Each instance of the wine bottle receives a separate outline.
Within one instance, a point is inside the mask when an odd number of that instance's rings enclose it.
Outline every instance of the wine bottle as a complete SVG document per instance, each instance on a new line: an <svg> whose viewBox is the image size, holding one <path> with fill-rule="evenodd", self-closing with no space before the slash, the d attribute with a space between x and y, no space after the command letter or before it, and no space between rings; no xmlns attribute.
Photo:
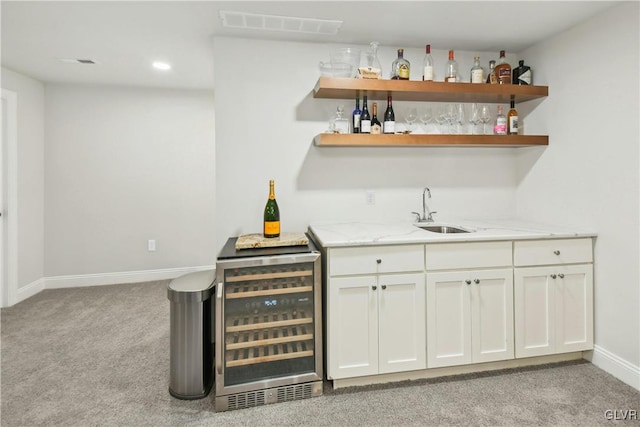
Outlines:
<svg viewBox="0 0 640 427"><path fill-rule="evenodd" d="M426 45L426 53L423 62L423 81L434 81L434 67L433 59L430 52L430 45Z"/></svg>
<svg viewBox="0 0 640 427"><path fill-rule="evenodd" d="M361 132L361 117L362 111L360 110L359 103L359 98L360 97L356 96L355 103L356 101L355 108L352 113L352 133L356 134Z"/></svg>
<svg viewBox="0 0 640 427"><path fill-rule="evenodd" d="M490 60L489 65L489 72L487 76L486 83L493 84L497 84L497 79L495 73L495 69L496 61L494 60Z"/></svg>
<svg viewBox="0 0 640 427"><path fill-rule="evenodd" d="M470 82L473 83L483 83L484 81L484 71L480 64L480 60L479 56L475 56L474 59L474 64L471 70Z"/></svg>
<svg viewBox="0 0 640 427"><path fill-rule="evenodd" d="M498 135L506 135L507 120L506 117L503 112L503 106L498 104L497 109L497 113L496 120L494 128L494 133Z"/></svg>
<svg viewBox="0 0 640 427"><path fill-rule="evenodd" d="M372 108L372 113L371 124L370 133L373 134L380 134L382 131L382 126L380 122L377 117L377 104L378 103L374 102Z"/></svg>
<svg viewBox="0 0 640 427"><path fill-rule="evenodd" d="M497 78L498 84L511 84L511 67L509 63L507 63L505 56L505 52L503 49L500 53L500 58L494 69L495 74Z"/></svg>
<svg viewBox="0 0 640 427"><path fill-rule="evenodd" d="M264 211L263 234L265 238L275 238L280 236L280 215L278 205L276 201L274 189L274 180L269 180L269 196Z"/></svg>
<svg viewBox="0 0 640 427"><path fill-rule="evenodd" d="M520 85L532 85L532 72L529 66L524 65L524 60L519 60L519 67L514 68L513 72L512 83Z"/></svg>
<svg viewBox="0 0 640 427"><path fill-rule="evenodd" d="M392 64L391 79L409 80L410 74L410 62L403 57L403 53L404 49L398 49L397 52L398 58L394 60Z"/></svg>
<svg viewBox="0 0 640 427"><path fill-rule="evenodd" d="M510 109L507 114L507 134L512 135L518 135L518 113L515 107L515 101L511 98L510 105Z"/></svg>
<svg viewBox="0 0 640 427"><path fill-rule="evenodd" d="M395 116L394 111L392 105L392 96L388 96L387 100L388 104L387 103L387 108L384 115L384 120L383 133L388 134L395 134Z"/></svg>
<svg viewBox="0 0 640 427"><path fill-rule="evenodd" d="M445 77L444 82L457 82L458 67L457 63L454 58L454 51L449 49L449 57L448 61L446 65L445 73Z"/></svg>
<svg viewBox="0 0 640 427"><path fill-rule="evenodd" d="M360 132L363 133L367 134L371 133L371 117L368 109L367 102L367 95L363 96L363 106L360 125L361 127Z"/></svg>

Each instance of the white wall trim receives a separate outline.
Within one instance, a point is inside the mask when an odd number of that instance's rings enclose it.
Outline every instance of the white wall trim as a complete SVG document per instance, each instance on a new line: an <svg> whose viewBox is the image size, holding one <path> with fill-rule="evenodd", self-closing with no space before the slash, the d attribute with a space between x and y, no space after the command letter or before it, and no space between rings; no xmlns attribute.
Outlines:
<svg viewBox="0 0 640 427"><path fill-rule="evenodd" d="M599 346L594 345L594 349L591 355L585 354L585 359L589 360L591 363L622 381L640 391L640 368Z"/></svg>
<svg viewBox="0 0 640 427"><path fill-rule="evenodd" d="M151 270L106 273L79 275L45 277L46 289L68 288L132 283L172 279L181 275L197 271L215 269L215 265L201 266Z"/></svg>
<svg viewBox="0 0 640 427"><path fill-rule="evenodd" d="M45 278L41 278L27 285L18 288L16 294L15 301L11 305L22 301L35 295L40 292L46 288L45 282Z"/></svg>

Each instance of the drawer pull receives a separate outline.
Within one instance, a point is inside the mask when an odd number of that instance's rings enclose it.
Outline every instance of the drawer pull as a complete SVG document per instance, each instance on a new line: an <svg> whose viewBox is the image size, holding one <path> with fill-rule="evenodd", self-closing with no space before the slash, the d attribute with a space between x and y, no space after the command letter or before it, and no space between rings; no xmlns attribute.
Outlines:
<svg viewBox="0 0 640 427"><path fill-rule="evenodd" d="M384 290L388 287L386 285L382 285L382 289Z"/></svg>
<svg viewBox="0 0 640 427"><path fill-rule="evenodd" d="M556 279L557 275L556 277L556 274L552 274L549 276L553 279Z"/></svg>
<svg viewBox="0 0 640 427"><path fill-rule="evenodd" d="M555 250L554 253L556 255L560 255L560 251L559 250Z"/></svg>
<svg viewBox="0 0 640 427"><path fill-rule="evenodd" d="M468 286L469 285L471 284L471 280L465 280L465 282Z"/></svg>
<svg viewBox="0 0 640 427"><path fill-rule="evenodd" d="M377 290L377 286L373 285L372 288L372 290L375 290L373 291Z"/></svg>
<svg viewBox="0 0 640 427"><path fill-rule="evenodd" d="M480 280L479 279L475 279L474 282L475 284L479 284L480 282Z"/></svg>
<svg viewBox="0 0 640 427"><path fill-rule="evenodd" d="M376 262L377 264L381 264L382 260L381 259L377 259Z"/></svg>
<svg viewBox="0 0 640 427"><path fill-rule="evenodd" d="M562 279L563 277L564 279L565 275L561 273L557 275L559 276L558 277Z"/></svg>

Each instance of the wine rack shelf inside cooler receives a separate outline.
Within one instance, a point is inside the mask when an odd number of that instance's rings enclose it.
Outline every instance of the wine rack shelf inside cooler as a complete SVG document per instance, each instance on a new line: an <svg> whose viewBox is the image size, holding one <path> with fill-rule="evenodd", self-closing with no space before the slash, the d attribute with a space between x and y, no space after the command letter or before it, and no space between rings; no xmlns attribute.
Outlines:
<svg viewBox="0 0 640 427"><path fill-rule="evenodd" d="M313 290L311 280L313 273L311 270L290 271L274 271L268 271L255 274L247 274L229 277L225 280L231 285L227 287L226 298L231 299L284 294L303 292L310 292Z"/></svg>

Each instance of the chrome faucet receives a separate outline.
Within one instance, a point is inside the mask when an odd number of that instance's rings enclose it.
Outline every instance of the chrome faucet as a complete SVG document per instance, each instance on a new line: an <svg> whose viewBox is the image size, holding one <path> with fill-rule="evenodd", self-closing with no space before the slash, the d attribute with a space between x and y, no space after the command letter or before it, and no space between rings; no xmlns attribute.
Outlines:
<svg viewBox="0 0 640 427"><path fill-rule="evenodd" d="M416 215L418 222L434 222L433 215L438 212L434 211L430 211L426 203L426 195L428 195L428 198L431 198L431 193L429 188L425 187L422 194L423 210L422 215L416 212L411 212Z"/></svg>

